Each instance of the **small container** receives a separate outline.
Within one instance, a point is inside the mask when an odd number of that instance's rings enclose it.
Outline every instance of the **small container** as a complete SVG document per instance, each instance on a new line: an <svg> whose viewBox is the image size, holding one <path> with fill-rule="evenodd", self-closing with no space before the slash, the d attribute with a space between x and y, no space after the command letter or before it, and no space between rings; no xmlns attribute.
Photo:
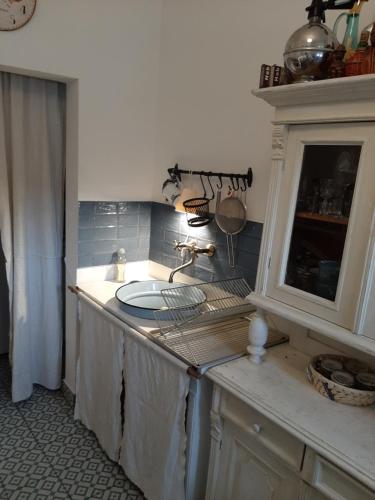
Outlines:
<svg viewBox="0 0 375 500"><path fill-rule="evenodd" d="M342 362L336 359L326 358L321 360L320 365L320 372L328 378L331 378L332 373L336 371L341 371L343 370L343 366Z"/></svg>
<svg viewBox="0 0 375 500"><path fill-rule="evenodd" d="M356 376L356 380L358 387L359 388L363 390L370 391L375 391L375 373L371 373L365 372L364 373L360 373Z"/></svg>
<svg viewBox="0 0 375 500"><path fill-rule="evenodd" d="M342 385L346 387L353 387L355 382L354 376L348 372L344 371L334 371L331 376L331 380L336 383Z"/></svg>
<svg viewBox="0 0 375 500"><path fill-rule="evenodd" d="M121 283L125 281L125 267L126 263L125 250L124 248L120 248L117 252L116 273L116 281Z"/></svg>
<svg viewBox="0 0 375 500"><path fill-rule="evenodd" d="M359 374L360 373L364 373L369 371L369 369L368 365L362 362L355 359L350 359L346 361L345 360L344 366L345 370L349 372L355 376Z"/></svg>

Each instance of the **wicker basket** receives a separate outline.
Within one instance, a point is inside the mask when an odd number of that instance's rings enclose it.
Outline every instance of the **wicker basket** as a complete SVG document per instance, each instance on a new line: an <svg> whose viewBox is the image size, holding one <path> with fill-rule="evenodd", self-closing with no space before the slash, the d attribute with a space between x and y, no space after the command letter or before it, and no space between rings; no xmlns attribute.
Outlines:
<svg viewBox="0 0 375 500"><path fill-rule="evenodd" d="M209 205L210 199L204 197L200 198L194 198L183 201L183 206L185 210L187 217L187 222L189 226L194 227L199 227L204 226L211 222L211 218L209 212Z"/></svg>
<svg viewBox="0 0 375 500"><path fill-rule="evenodd" d="M351 388L338 384L327 378L317 371L316 368L317 363L326 357L336 359L344 362L349 359L343 356L329 355L320 355L311 359L310 363L307 369L307 377L310 382L320 394L336 402L356 406L368 406L375 403L375 391L368 391Z"/></svg>

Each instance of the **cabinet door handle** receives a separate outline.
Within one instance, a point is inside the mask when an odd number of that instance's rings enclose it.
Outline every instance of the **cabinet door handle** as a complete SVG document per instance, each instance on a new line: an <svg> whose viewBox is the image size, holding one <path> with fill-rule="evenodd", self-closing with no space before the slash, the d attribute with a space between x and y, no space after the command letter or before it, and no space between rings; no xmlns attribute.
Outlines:
<svg viewBox="0 0 375 500"><path fill-rule="evenodd" d="M258 424L253 424L252 427L253 431L258 434L261 432L261 426Z"/></svg>

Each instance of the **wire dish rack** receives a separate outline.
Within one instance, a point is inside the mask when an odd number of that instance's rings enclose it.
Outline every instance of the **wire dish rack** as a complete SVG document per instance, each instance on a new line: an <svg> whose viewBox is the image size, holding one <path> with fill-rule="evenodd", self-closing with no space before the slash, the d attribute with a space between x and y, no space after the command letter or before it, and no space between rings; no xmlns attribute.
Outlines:
<svg viewBox="0 0 375 500"><path fill-rule="evenodd" d="M166 289L160 291L166 305L163 309L155 312L155 317L159 325L162 334L167 335L173 328L178 329L182 334L185 327L217 320L217 319L240 314L245 314L254 311L254 307L244 298L251 293L251 289L245 280L241 278L230 279L213 282ZM165 325L162 321L164 317L168 317L169 325Z"/></svg>
<svg viewBox="0 0 375 500"><path fill-rule="evenodd" d="M185 362L193 366L202 373L211 366L245 355L248 342L248 331L251 314L255 309L245 298L252 291L244 279L236 278L163 290L161 294L166 305L163 309L153 312L158 323L159 329L151 333L153 340ZM286 338L273 332L269 341L273 345Z"/></svg>

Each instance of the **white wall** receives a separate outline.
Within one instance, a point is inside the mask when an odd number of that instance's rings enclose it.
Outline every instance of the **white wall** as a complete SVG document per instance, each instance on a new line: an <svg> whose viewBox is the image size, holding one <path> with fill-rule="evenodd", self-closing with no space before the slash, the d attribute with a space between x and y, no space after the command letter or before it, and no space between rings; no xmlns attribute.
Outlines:
<svg viewBox="0 0 375 500"><path fill-rule="evenodd" d="M154 199L161 200L160 186L168 168L178 161L186 169L202 169L245 172L250 164L254 171L254 184L248 195L248 218L263 223L269 176L271 148L271 120L274 112L268 105L251 95L251 89L258 88L261 63L282 65L284 45L292 32L307 21L304 9L309 3L298 0L281 1L277 0L164 0L163 9L158 111L157 159ZM363 7L362 25L370 23L375 12L375 6L370 2ZM337 13L327 15L328 25L332 26Z"/></svg>
<svg viewBox="0 0 375 500"><path fill-rule="evenodd" d="M168 168L178 161L185 168L218 170L245 171L250 164L254 169L254 186L248 197L248 219L263 221L268 184L270 160L270 122L273 112L267 105L253 97L249 91L258 86L259 68L262 63L281 63L284 45L291 32L305 22L304 3L300 0L288 0L287 4L278 0L80 0L39 0L33 20L21 29L10 33L0 32L0 68L75 81L68 87L68 119L71 125L68 137L69 187L67 195L67 239L68 283L73 282L77 248L76 243L77 196L75 167L78 166L78 197L82 200L161 200L160 189ZM68 294L67 329L67 384L74 389L75 330L74 299ZM374 3L365 4L362 24L370 22L375 12ZM329 15L328 22L332 27L333 16Z"/></svg>
<svg viewBox="0 0 375 500"><path fill-rule="evenodd" d="M67 168L67 231L66 252L67 284L74 284L77 261L77 193L80 200L150 200L152 196L152 173L154 168L156 107L161 17L161 0L38 0L36 12L31 21L22 29L12 32L0 32L0 68L70 81L67 94L68 101ZM76 337L76 298L67 291L66 298L66 363L65 382L74 392L75 382Z"/></svg>
<svg viewBox="0 0 375 500"><path fill-rule="evenodd" d="M0 66L34 71L78 79L79 131L78 155L79 173L79 199L84 200L161 200L160 189L167 168L178 162L186 168L244 171L251 165L255 173L254 186L248 196L248 218L263 222L270 162L270 124L272 109L251 95L251 89L258 86L260 64L264 62L281 64L284 45L290 34L307 20L304 8L308 3L300 0L288 0L287 4L278 0L159 0L38 0L37 11L28 25L13 33L0 32ZM369 1L363 9L362 25L371 21L375 13L375 6ZM328 15L328 24L332 26L335 14Z"/></svg>
<svg viewBox="0 0 375 500"><path fill-rule="evenodd" d="M21 29L10 33L0 32L0 65L79 79L79 148L79 198L83 200L117 199L148 200L153 196L150 175L154 165L154 142L161 12L161 0L38 0L37 9L31 21Z"/></svg>

